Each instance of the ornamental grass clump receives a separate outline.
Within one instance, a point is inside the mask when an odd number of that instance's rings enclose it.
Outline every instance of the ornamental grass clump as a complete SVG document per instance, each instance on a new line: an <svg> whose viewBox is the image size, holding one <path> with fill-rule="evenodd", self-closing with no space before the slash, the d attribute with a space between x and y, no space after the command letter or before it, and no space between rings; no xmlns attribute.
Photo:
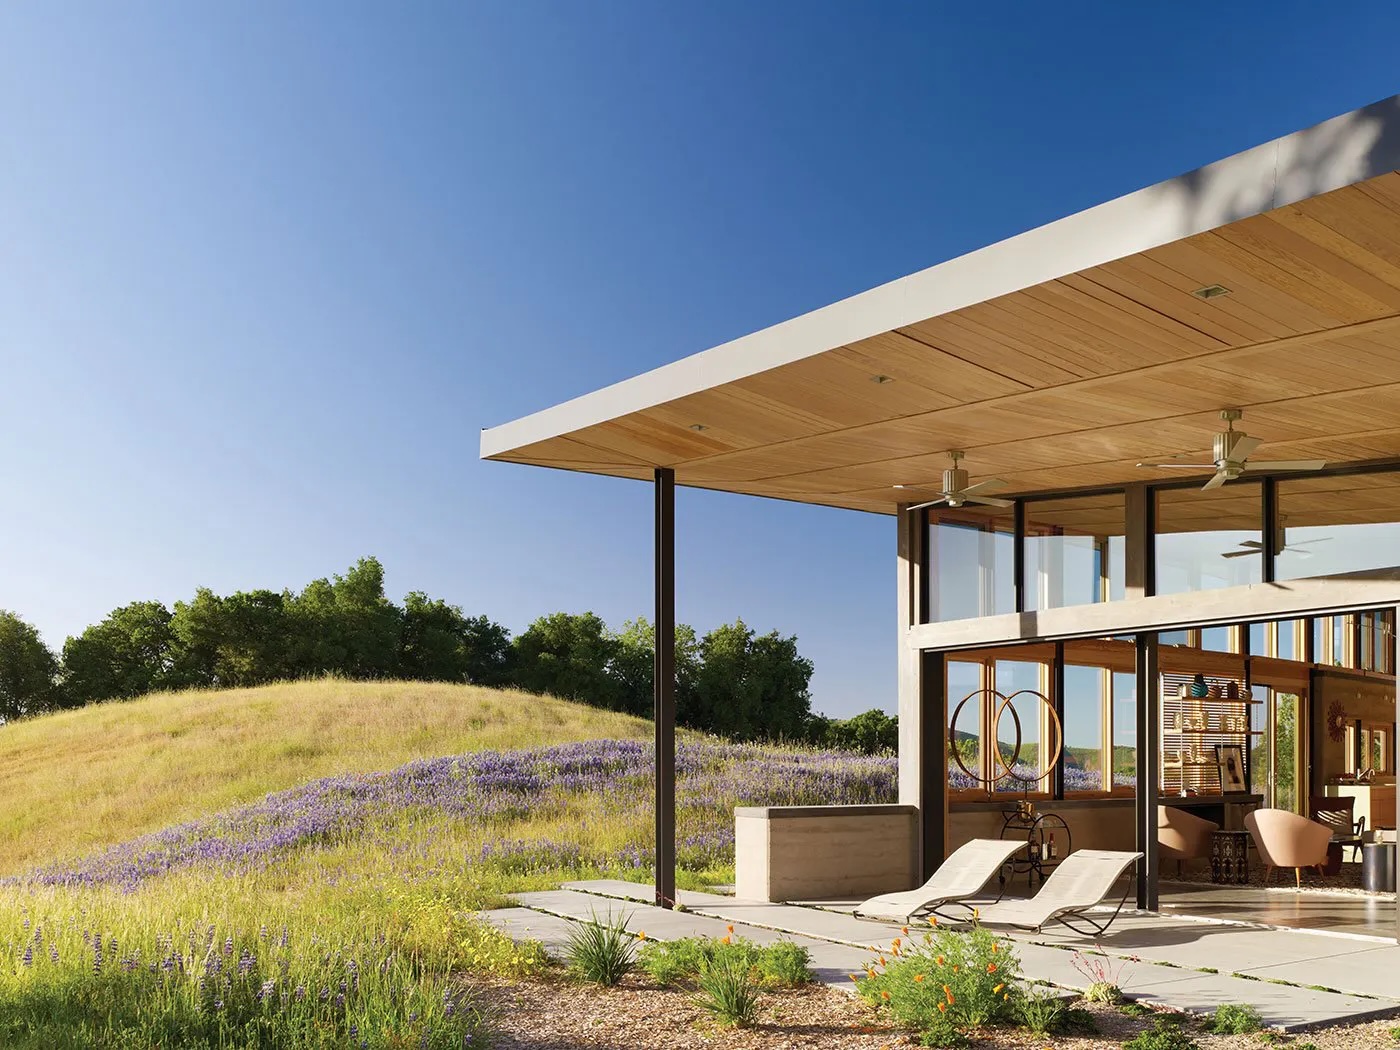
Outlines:
<svg viewBox="0 0 1400 1050"><path fill-rule="evenodd" d="M1123 1001L1122 983L1128 964L1137 960L1133 958L1122 960L1117 963L1103 951L1102 946L1098 946L1097 953L1074 952L1071 962L1074 968L1090 981L1083 994L1085 1000L1113 1005Z"/></svg>
<svg viewBox="0 0 1400 1050"><path fill-rule="evenodd" d="M1250 1034L1260 1031L1263 1027L1263 1019L1258 1010L1248 1004L1220 1004L1205 1026L1214 1034L1229 1035Z"/></svg>
<svg viewBox="0 0 1400 1050"><path fill-rule="evenodd" d="M889 1010L895 1021L919 1032L925 1045L946 1047L960 1044L971 1030L1018 1021L1016 980L1020 977L1019 963L1009 943L978 925L966 932L939 929L914 943L897 937L888 951L869 963L864 974L853 974L859 994L869 1003Z"/></svg>
<svg viewBox="0 0 1400 1050"><path fill-rule="evenodd" d="M756 1021L759 990L753 975L753 967L738 954L721 952L710 958L702 958L697 976L698 988L695 998L696 1003L714 1017L720 1024L738 1027L749 1027Z"/></svg>
<svg viewBox="0 0 1400 1050"><path fill-rule="evenodd" d="M607 987L616 986L635 966L637 938L627 931L627 916L620 916L601 923L595 913L589 922L580 923L570 935L566 948L566 954L570 969L581 979Z"/></svg>

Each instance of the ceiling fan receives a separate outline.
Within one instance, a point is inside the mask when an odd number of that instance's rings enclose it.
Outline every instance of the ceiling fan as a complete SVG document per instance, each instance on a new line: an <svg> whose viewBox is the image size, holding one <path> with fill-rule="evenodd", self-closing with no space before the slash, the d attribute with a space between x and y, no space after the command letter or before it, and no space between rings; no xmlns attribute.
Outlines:
<svg viewBox="0 0 1400 1050"><path fill-rule="evenodd" d="M1224 409L1220 416L1227 424L1227 430L1216 434L1213 443L1213 463L1185 463L1174 461L1152 463L1140 462L1137 467L1167 469L1215 469L1215 475L1203 486L1203 490L1213 489L1238 478L1247 471L1280 472L1316 471L1326 467L1326 461L1316 460L1248 462L1249 457L1261 443L1261 439L1233 429L1234 423L1243 417L1241 409Z"/></svg>
<svg viewBox="0 0 1400 1050"><path fill-rule="evenodd" d="M943 472L942 485L938 498L908 507L911 511L939 505L944 505L956 508L968 503L1008 508L1014 505L1011 501L988 496L986 494L1006 487L1007 483L1001 479L991 478L969 486L969 473L958 465L965 454L960 451L949 451L953 466ZM927 488L921 485L894 485L896 489Z"/></svg>
<svg viewBox="0 0 1400 1050"><path fill-rule="evenodd" d="M1330 541L1331 537L1325 536L1289 543L1284 520L1280 516L1275 535L1274 551L1281 554L1286 551L1305 557L1311 556L1311 552L1302 548L1319 543ZM1226 552L1220 556L1228 559L1260 554L1264 551L1265 545L1261 540L1243 540L1239 545L1239 549Z"/></svg>

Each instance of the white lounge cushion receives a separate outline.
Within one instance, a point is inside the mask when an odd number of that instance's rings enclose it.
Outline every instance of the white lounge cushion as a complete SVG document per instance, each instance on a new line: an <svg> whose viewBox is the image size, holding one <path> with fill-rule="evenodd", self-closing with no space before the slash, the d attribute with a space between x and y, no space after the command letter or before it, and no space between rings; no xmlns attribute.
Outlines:
<svg viewBox="0 0 1400 1050"><path fill-rule="evenodd" d="M912 890L885 894L870 898L855 909L856 914L872 917L905 920L926 908L935 908L943 904L965 900L976 896L1016 853L1026 849L1026 840L973 839L954 851L923 886Z"/></svg>
<svg viewBox="0 0 1400 1050"><path fill-rule="evenodd" d="M1138 852L1092 850L1078 850L1067 856L1056 868L1035 896L1027 900L1006 901L979 909L978 921L986 925L1007 925L1038 930L1061 915L1085 911L1101 902L1112 893L1114 886L1130 865L1144 855Z"/></svg>

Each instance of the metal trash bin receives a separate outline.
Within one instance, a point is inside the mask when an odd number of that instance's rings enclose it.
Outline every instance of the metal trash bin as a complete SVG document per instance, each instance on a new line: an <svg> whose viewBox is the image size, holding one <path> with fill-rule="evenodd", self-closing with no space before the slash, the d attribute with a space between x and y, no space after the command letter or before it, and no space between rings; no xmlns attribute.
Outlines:
<svg viewBox="0 0 1400 1050"><path fill-rule="evenodd" d="M1396 892L1396 853L1397 847L1395 842L1373 842L1362 845L1362 888L1368 891L1387 893Z"/></svg>

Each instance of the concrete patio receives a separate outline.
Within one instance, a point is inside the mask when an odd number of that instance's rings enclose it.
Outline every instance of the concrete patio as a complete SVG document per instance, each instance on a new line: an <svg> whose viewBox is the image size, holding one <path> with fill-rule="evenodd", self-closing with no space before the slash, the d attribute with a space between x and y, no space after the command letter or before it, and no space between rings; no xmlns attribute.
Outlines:
<svg viewBox="0 0 1400 1050"><path fill-rule="evenodd" d="M1287 1030L1322 1024L1349 1022L1400 1009L1400 946L1383 940L1142 913L1124 913L1098 945L1103 951L1125 961L1121 984L1130 999L1202 1014L1225 1002L1255 1005L1268 1025ZM829 901L800 905L747 901L717 894L679 891L678 902L685 910L667 910L652 905L650 887L617 879L569 883L559 890L516 895L520 907L487 912L485 918L512 936L537 938L557 955L576 922L624 917L628 929L659 941L689 936L722 937L733 924L734 934L762 944L784 939L808 947L818 981L850 991L850 974L861 971L872 956L871 945L887 950L900 925L857 918L850 914L854 901ZM1094 949L1092 941L1051 930L1043 934L1012 934L1026 978L1070 989L1083 989L1089 981L1073 967L1074 949Z"/></svg>

